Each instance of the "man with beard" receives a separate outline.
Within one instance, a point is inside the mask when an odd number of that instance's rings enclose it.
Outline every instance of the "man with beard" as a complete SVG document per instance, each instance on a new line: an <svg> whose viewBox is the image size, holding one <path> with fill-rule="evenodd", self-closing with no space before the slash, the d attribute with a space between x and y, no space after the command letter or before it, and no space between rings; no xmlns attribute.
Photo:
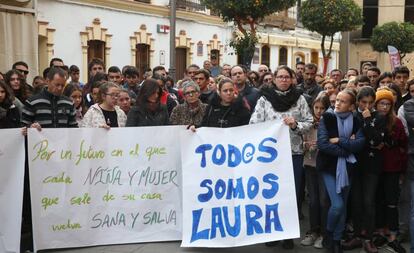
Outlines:
<svg viewBox="0 0 414 253"><path fill-rule="evenodd" d="M297 87L303 94L306 100L310 106L311 106L313 102L317 96L323 89L317 83L315 79L317 71L317 67L314 63L310 63L305 65L303 76L304 79L303 83L299 84Z"/></svg>

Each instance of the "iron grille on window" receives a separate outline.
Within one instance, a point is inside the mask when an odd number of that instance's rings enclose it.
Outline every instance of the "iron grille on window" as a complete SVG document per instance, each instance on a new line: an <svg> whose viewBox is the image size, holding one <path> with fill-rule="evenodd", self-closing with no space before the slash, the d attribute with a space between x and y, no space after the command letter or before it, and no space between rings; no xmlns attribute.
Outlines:
<svg viewBox="0 0 414 253"><path fill-rule="evenodd" d="M178 9L192 10L195 11L204 11L206 10L206 6L202 4L200 0L176 0L176 5Z"/></svg>

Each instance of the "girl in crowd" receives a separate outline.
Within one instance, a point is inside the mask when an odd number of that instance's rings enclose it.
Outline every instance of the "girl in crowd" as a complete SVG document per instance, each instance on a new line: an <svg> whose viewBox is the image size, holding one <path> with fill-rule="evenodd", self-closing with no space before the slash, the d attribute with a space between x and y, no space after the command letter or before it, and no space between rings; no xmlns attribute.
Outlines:
<svg viewBox="0 0 414 253"><path fill-rule="evenodd" d="M270 72L266 72L260 77L259 82L259 87L257 88L266 87L272 87L274 85L273 81L274 77L272 73Z"/></svg>
<svg viewBox="0 0 414 253"><path fill-rule="evenodd" d="M198 126L200 125L206 110L207 106L206 104L203 104L199 98L200 94L200 89L198 85L192 81L187 81L183 86L183 92L185 100L183 104L178 105L174 108L170 117L170 123L173 125L187 125L185 126L192 125Z"/></svg>
<svg viewBox="0 0 414 253"><path fill-rule="evenodd" d="M292 157L296 190L297 200L301 199L299 195L302 181L304 176L303 163L303 147L302 134L306 133L312 126L313 118L308 105L305 99L293 85L294 72L288 66L280 66L274 73L276 85L272 87L263 87L262 92L263 96L259 98L250 120L250 124L268 121L278 119L283 120L284 123L290 127L290 135L292 150ZM283 248L288 249L293 249L293 240L285 240L283 243Z"/></svg>
<svg viewBox="0 0 414 253"><path fill-rule="evenodd" d="M393 77L391 72L385 72L380 75L380 76L377 83L377 87L389 87L392 83Z"/></svg>
<svg viewBox="0 0 414 253"><path fill-rule="evenodd" d="M321 92L314 101L312 106L313 122L313 126L308 133L303 134L304 152L304 165L307 191L308 191L310 201L309 206L309 212L310 230L306 233L305 237L301 242L302 245L307 246L313 246L320 249L322 248L322 240L326 225L327 211L329 207L329 202L327 198L327 194L320 174L316 167L317 143L317 130L321 116L330 106L329 96L327 92Z"/></svg>
<svg viewBox="0 0 414 253"><path fill-rule="evenodd" d="M225 128L245 125L248 124L250 117L250 113L245 104L246 102L240 97L235 96L235 85L231 79L225 78L218 83L218 93L213 96L210 103L207 108L200 126L209 127L214 127Z"/></svg>
<svg viewBox="0 0 414 253"><path fill-rule="evenodd" d="M217 84L214 78L212 77L210 77L209 80L208 89L214 92L216 92L217 88Z"/></svg>
<svg viewBox="0 0 414 253"><path fill-rule="evenodd" d="M388 227L390 233L387 246L397 253L403 253L405 250L396 238L399 228L398 201L399 203L399 184L401 175L403 175L406 169L406 163L407 145L408 141L403 124L399 118L394 114L394 96L390 91L383 89L376 92L376 110L386 118L386 133L384 139L384 146L381 151L384 159L382 172L380 179L377 196L379 197L379 207L377 211L377 221L380 228ZM384 236L384 229L379 232Z"/></svg>
<svg viewBox="0 0 414 253"><path fill-rule="evenodd" d="M375 97L376 99L374 88L367 86L361 88L357 96L358 107L356 113L357 117L360 121L366 141L363 150L355 156L358 161L356 170L352 173L352 183L350 200L352 211L352 218L354 230L354 236L342 244L343 249L350 250L363 246L366 253L371 253L379 252L373 242L373 233L375 229L375 214L376 202L375 202L379 176L382 170L382 165L383 161L381 151L384 145L385 123L385 118L374 110Z"/></svg>
<svg viewBox="0 0 414 253"><path fill-rule="evenodd" d="M393 94L394 98L394 110L397 114L399 108L401 107L404 102L403 99L401 91L398 85L393 83L389 85L389 88Z"/></svg>
<svg viewBox="0 0 414 253"><path fill-rule="evenodd" d="M86 112L86 108L83 102L82 90L81 90L79 86L72 84L68 84L65 88L62 94L70 98L73 102L76 114L76 120L78 123L78 125L80 125L83 118L83 116Z"/></svg>
<svg viewBox="0 0 414 253"><path fill-rule="evenodd" d="M323 90L327 92L329 96L330 95L334 93L337 93L338 91L335 81L336 80L330 79L325 80L322 84L322 86Z"/></svg>
<svg viewBox="0 0 414 253"><path fill-rule="evenodd" d="M21 126L20 121L20 113L17 107L13 104L14 98L13 93L3 80L0 80L0 129L9 128L17 128Z"/></svg>
<svg viewBox="0 0 414 253"><path fill-rule="evenodd" d="M342 252L340 241L342 237L345 226L347 202L350 186L349 174L355 165L356 161L355 154L363 148L365 139L363 133L360 122L353 114L356 98L355 91L346 89L338 93L334 110L329 110L323 114L318 129L317 142L319 151L317 157L317 167L321 172L325 187L328 193L331 205L329 209L327 219L326 232L323 243L325 248L332 252Z"/></svg>
<svg viewBox="0 0 414 253"><path fill-rule="evenodd" d="M121 89L119 95L118 102L118 106L123 110L126 115L128 114L131 108L131 99L127 90Z"/></svg>
<svg viewBox="0 0 414 253"><path fill-rule="evenodd" d="M126 122L126 116L124 112L117 106L117 100L119 96L120 89L118 85L114 83L110 82L104 82L99 88L98 98L96 103L89 108L84 117L80 126L83 127L95 128L100 127L108 129L112 127L124 127Z"/></svg>
<svg viewBox="0 0 414 253"><path fill-rule="evenodd" d="M6 83L11 89L15 98L19 100L19 102L24 103L29 96L29 93L24 83L24 80L22 74L17 70L11 70L6 73L5 77L5 81Z"/></svg>
<svg viewBox="0 0 414 253"><path fill-rule="evenodd" d="M141 126L154 126L169 125L169 117L167 108L164 104L162 106L160 101L163 91L156 80L152 79L149 79L144 81L141 87L139 95L136 102L136 106L132 107L128 114L126 126L128 127Z"/></svg>

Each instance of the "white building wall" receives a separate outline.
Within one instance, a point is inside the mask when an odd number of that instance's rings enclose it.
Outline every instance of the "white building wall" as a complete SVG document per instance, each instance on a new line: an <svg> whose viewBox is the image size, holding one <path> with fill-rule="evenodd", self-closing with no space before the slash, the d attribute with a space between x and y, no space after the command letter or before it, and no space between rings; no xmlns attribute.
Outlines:
<svg viewBox="0 0 414 253"><path fill-rule="evenodd" d="M100 19L102 28L106 28L108 34L112 34L110 54L110 61L107 67L115 65L120 67L131 64L131 53L130 36L137 32L142 24L146 25L148 33L152 33L152 38L154 38L154 56L151 62L151 68L160 64L160 50L165 51L165 67L169 69L169 48L170 34L163 34L157 33L157 24L169 25L169 18L110 9L50 0L38 0L38 20L49 22L49 27L56 29L54 40L54 56L62 58L66 65L74 64L79 66L82 71L82 53L80 32L85 30L86 26L92 26L92 21L96 18ZM181 20L177 20L176 27L176 36L178 37L181 29L186 31L186 35L194 43L193 48L192 63L202 66L204 60L208 59L207 45L213 37L216 33L223 46L230 39L232 32L231 28L188 21ZM224 53L222 62L231 63L237 62L237 56ZM196 46L198 41L203 41L203 56L197 56L197 50ZM158 0L157 4L162 4L162 0Z"/></svg>

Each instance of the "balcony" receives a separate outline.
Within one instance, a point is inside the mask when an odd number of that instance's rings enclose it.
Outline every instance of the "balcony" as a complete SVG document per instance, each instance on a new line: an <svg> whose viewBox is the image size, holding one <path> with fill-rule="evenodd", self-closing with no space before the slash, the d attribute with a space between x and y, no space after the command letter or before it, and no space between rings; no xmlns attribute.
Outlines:
<svg viewBox="0 0 414 253"><path fill-rule="evenodd" d="M179 9L189 11L198 11L205 12L206 10L206 6L202 4L200 0L176 0L176 5L178 10Z"/></svg>
<svg viewBox="0 0 414 253"><path fill-rule="evenodd" d="M265 26L266 27L274 27L279 28L283 30L294 30L296 25L296 19L291 17L288 15L288 11L283 11L285 12L281 12L270 15L264 18L261 24Z"/></svg>

